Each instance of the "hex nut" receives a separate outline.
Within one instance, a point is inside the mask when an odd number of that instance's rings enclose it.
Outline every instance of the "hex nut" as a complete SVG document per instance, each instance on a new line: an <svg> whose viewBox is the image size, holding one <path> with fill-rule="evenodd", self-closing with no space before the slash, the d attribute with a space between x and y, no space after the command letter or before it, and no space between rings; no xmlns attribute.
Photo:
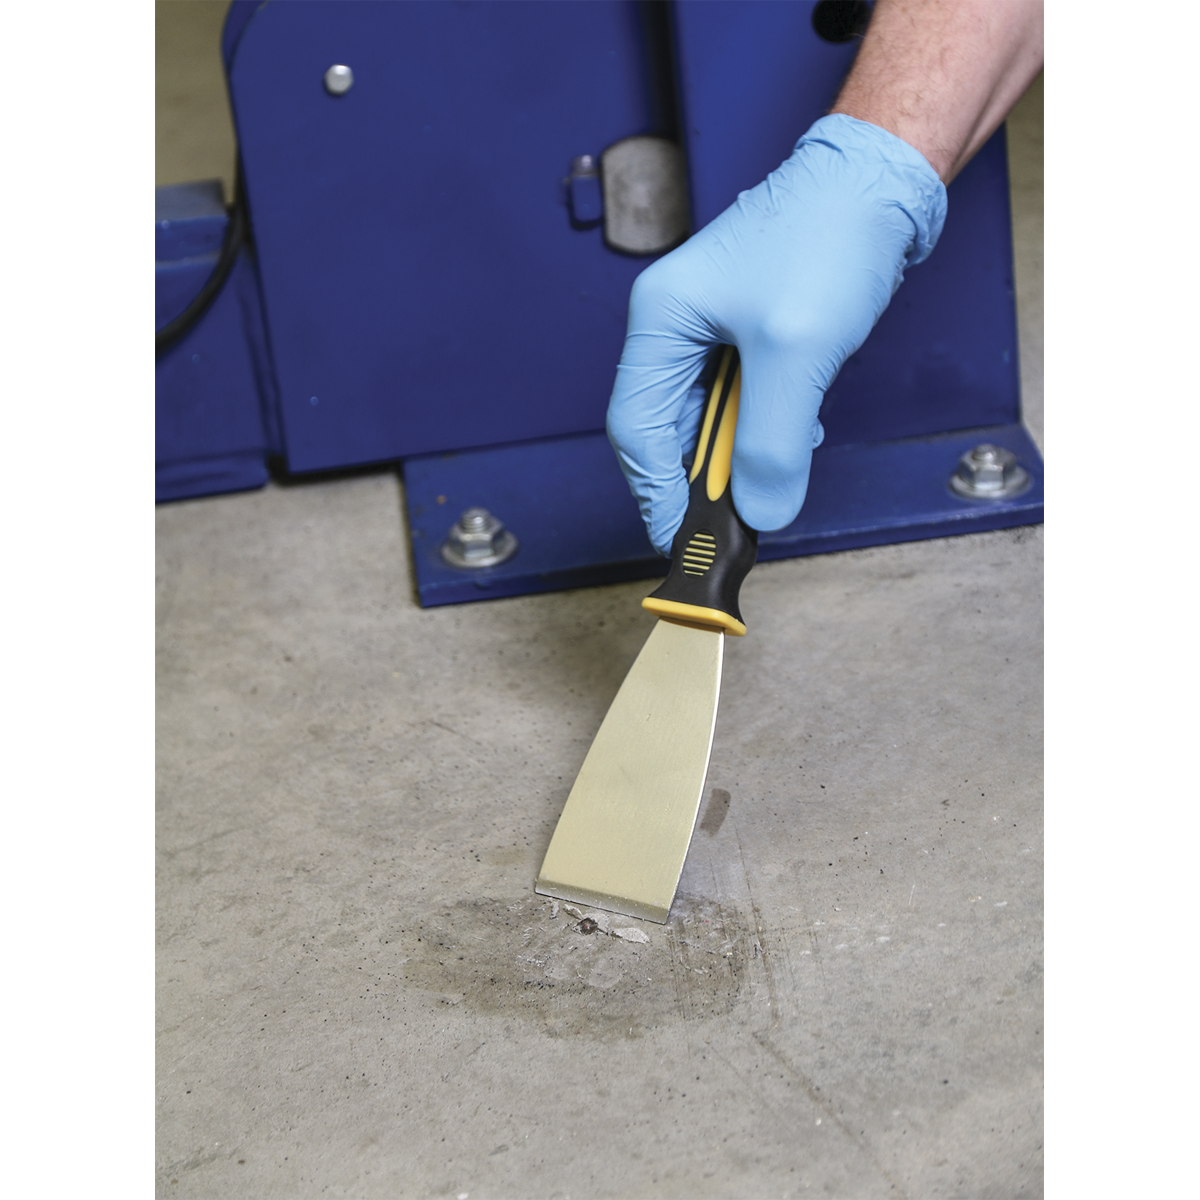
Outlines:
<svg viewBox="0 0 1200 1200"><path fill-rule="evenodd" d="M342 64L335 64L326 71L324 77L324 86L331 95L338 96L344 95L352 86L354 82L354 75L350 67Z"/></svg>
<svg viewBox="0 0 1200 1200"><path fill-rule="evenodd" d="M1008 499L1021 494L1031 486L1031 477L1017 462L1014 454L1008 450L989 443L984 443L974 447L963 455L949 481L950 488L958 495L973 500L993 500Z"/></svg>
<svg viewBox="0 0 1200 1200"><path fill-rule="evenodd" d="M484 508L474 507L465 510L459 520L451 529L441 548L442 559L456 568L473 569L494 566L510 559L518 549L518 540L501 522Z"/></svg>

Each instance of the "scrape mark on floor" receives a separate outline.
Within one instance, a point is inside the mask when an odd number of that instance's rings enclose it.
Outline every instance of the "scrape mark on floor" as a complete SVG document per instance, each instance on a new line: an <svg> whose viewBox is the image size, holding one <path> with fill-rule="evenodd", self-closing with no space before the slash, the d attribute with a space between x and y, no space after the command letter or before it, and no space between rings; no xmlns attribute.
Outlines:
<svg viewBox="0 0 1200 1200"><path fill-rule="evenodd" d="M761 957L761 965L767 988L771 1027L775 1028L780 1024L782 1017L777 990L775 984L773 967L767 950L764 921L750 884L750 875L746 863L740 836L736 836L745 886L753 914L755 957Z"/></svg>
<svg viewBox="0 0 1200 1200"><path fill-rule="evenodd" d="M477 898L461 901L388 943L388 954L399 952L387 966L398 978L397 992L447 1002L453 995L465 1009L538 1021L550 1036L581 1035L597 1040L626 1036L662 1025L726 1017L741 1000L744 966L755 942L749 920L734 908L724 910L710 899L683 894L677 897L664 935L647 934L632 921L596 911L586 917L574 906L561 906L575 921L551 919L551 905L538 896ZM387 1004L389 987L381 980L378 999ZM586 919L597 927L588 935L580 927Z"/></svg>

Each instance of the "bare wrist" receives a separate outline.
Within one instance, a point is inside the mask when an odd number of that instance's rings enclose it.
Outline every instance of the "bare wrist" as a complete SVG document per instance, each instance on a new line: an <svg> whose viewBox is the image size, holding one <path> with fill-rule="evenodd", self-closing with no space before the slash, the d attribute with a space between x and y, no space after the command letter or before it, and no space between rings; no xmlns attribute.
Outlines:
<svg viewBox="0 0 1200 1200"><path fill-rule="evenodd" d="M854 66L830 112L842 113L884 128L918 150L947 184L998 126L1041 68L1043 53L1041 0L879 0Z"/></svg>

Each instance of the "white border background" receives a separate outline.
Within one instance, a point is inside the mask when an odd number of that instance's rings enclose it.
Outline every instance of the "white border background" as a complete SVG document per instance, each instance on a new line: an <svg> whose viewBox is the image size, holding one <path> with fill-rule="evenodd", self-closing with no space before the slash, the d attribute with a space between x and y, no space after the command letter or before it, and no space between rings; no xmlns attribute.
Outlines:
<svg viewBox="0 0 1200 1200"><path fill-rule="evenodd" d="M5 1158L2 1188L10 1197L153 1194L153 784L153 402L151 226L153 181L154 11L148 0L48 3L23 1L5 6L2 376L3 590L3 859Z"/></svg>
<svg viewBox="0 0 1200 1200"><path fill-rule="evenodd" d="M1200 9L1184 1L1122 6L1051 1L1047 6L1046 140L1047 680L1047 1194L1066 1197L1169 1196L1194 1191L1196 1024L1192 915L1196 844L1197 535L1197 232L1195 60ZM153 285L148 256L153 181L154 7L146 0L102 5L74 3L11 5L6 11L4 382L4 895L7 929L4 1007L8 1142L4 1189L11 1195L151 1194L153 1181L153 383L150 335Z"/></svg>
<svg viewBox="0 0 1200 1200"><path fill-rule="evenodd" d="M1196 61L1200 7L1180 0L1151 5L1074 4L1053 0L1047 5L1046 158L1047 730L1047 1194L1064 1198L1196 1195L1196 988L1191 920L1197 843L1196 699L1197 655L1196 485L1189 469L1197 442L1196 289L1197 278Z"/></svg>

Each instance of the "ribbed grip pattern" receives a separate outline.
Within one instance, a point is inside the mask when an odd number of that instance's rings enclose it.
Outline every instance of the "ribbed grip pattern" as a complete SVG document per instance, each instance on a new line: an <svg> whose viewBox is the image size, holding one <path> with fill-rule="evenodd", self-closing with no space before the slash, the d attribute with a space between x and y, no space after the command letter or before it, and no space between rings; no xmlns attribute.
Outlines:
<svg viewBox="0 0 1200 1200"><path fill-rule="evenodd" d="M703 576L713 564L716 558L717 546L716 539L712 533L706 530L701 530L693 534L683 552L682 564L685 575Z"/></svg>

